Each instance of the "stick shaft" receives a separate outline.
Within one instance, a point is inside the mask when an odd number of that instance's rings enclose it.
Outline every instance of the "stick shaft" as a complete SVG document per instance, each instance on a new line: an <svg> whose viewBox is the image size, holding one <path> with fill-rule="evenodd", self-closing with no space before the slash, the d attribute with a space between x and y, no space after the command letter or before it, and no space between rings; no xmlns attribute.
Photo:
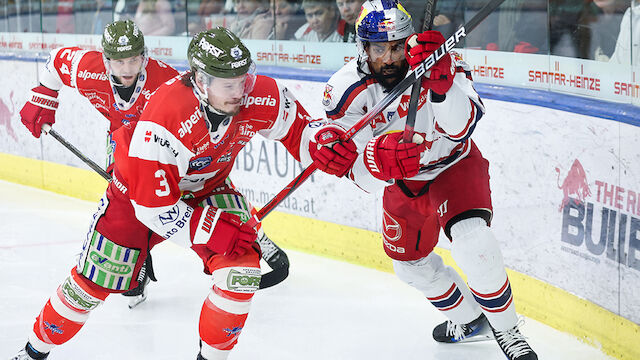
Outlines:
<svg viewBox="0 0 640 360"><path fill-rule="evenodd" d="M412 141L414 130L418 101L422 86L422 75L419 81L413 84L410 99L405 127L403 134L403 142L407 143ZM428 0L426 4L422 29L422 32L429 30L432 28L437 0Z"/></svg>
<svg viewBox="0 0 640 360"><path fill-rule="evenodd" d="M111 176L107 172L86 156L79 150L65 139L64 137L59 134L54 130L47 124L43 125L43 130L48 133L86 164L100 175L107 181L111 181Z"/></svg>

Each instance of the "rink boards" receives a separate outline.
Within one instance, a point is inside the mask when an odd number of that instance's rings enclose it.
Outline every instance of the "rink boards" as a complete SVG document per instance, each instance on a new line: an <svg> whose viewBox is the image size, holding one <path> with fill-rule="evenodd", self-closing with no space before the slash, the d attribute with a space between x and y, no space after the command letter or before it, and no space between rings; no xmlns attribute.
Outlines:
<svg viewBox="0 0 640 360"><path fill-rule="evenodd" d="M640 301L640 163L639 128L631 124L537 106L493 100L484 98L488 111L473 136L486 157L490 160L494 210L493 228L501 244L512 283L518 311L602 347L605 352L622 359L640 358ZM321 174L315 175L264 221L266 230L282 246L324 255L391 272L390 262L384 254L379 235L379 194L365 194L349 183ZM4 83L12 85L0 88L0 178L86 199L98 199L106 183L50 137L35 140L20 123L18 112L30 88L36 84L38 64L32 61L3 60L0 69ZM255 138L239 156L232 177L234 182L256 206L262 205L300 172L300 168L279 144ZM107 124L90 105L72 89L61 91L56 130L98 163L104 163L103 135ZM313 115L321 116L320 100L323 89L322 82L282 80ZM447 242L442 240L438 251L451 263ZM30 84L22 79L35 79Z"/></svg>

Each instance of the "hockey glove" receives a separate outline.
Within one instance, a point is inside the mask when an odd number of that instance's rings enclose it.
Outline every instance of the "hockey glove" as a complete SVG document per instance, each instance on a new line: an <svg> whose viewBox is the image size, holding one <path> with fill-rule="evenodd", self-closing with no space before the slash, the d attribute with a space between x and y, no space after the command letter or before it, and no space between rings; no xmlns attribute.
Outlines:
<svg viewBox="0 0 640 360"><path fill-rule="evenodd" d="M437 31L426 31L419 34L414 34L407 38L405 46L405 55L412 69L414 69L445 42L445 40L441 33ZM444 95L451 88L456 69L452 61L451 55L447 53L439 60L433 66L423 77L422 86L426 89L430 89L437 94Z"/></svg>
<svg viewBox="0 0 640 360"><path fill-rule="evenodd" d="M192 247L199 255L203 252L197 248L203 246L211 251L229 258L234 259L245 254L253 245L257 237L255 229L242 222L239 216L224 211L207 205L205 208L197 207L194 211L191 222L191 237L193 245Z"/></svg>
<svg viewBox="0 0 640 360"><path fill-rule="evenodd" d="M393 179L403 179L410 178L418 174L420 167L420 160L421 154L426 148L426 144L420 135L414 134L413 142L409 143L401 143L403 132L395 132L375 137L366 144L364 156L364 162L367 168L372 175L377 178L386 181Z"/></svg>
<svg viewBox="0 0 640 360"><path fill-rule="evenodd" d="M343 129L336 125L325 125L323 129L317 132L314 139L315 143L312 141L309 146L311 158L318 169L326 173L342 177L350 170L358 155L355 143L351 140L344 142L339 142L339 137L345 133Z"/></svg>
<svg viewBox="0 0 640 360"><path fill-rule="evenodd" d="M20 111L21 121L33 135L34 137L39 138L41 133L43 124L49 124L51 125L55 123L55 112L58 106L58 99L57 101L58 92L41 85L32 89L30 94L30 98Z"/></svg>

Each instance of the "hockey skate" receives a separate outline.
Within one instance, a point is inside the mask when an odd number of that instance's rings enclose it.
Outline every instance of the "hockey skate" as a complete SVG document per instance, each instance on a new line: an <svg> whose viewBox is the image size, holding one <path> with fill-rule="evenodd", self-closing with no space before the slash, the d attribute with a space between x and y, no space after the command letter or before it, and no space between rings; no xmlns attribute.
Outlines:
<svg viewBox="0 0 640 360"><path fill-rule="evenodd" d="M122 296L130 297L128 307L132 309L140 304L146 300L147 296L147 292L146 287L151 280L157 281L154 274L151 256L149 252L147 259L146 259L144 264L141 268L138 277L138 286L135 288L123 293Z"/></svg>
<svg viewBox="0 0 640 360"><path fill-rule="evenodd" d="M488 326L488 322L483 313L478 318L467 324L455 324L448 320L440 324L435 327L432 334L435 341L446 343L454 343L480 341L490 340L492 337L486 329Z"/></svg>
<svg viewBox="0 0 640 360"><path fill-rule="evenodd" d="M48 357L48 353L41 353L32 348L30 343L27 343L25 347L17 354L9 359L10 360L40 360L45 359Z"/></svg>
<svg viewBox="0 0 640 360"><path fill-rule="evenodd" d="M506 331L498 331L492 328L492 331L498 344L503 352L509 360L537 360L538 358L535 352L531 348L527 342L525 337L520 333L518 329L522 324L522 320L521 319L514 328Z"/></svg>

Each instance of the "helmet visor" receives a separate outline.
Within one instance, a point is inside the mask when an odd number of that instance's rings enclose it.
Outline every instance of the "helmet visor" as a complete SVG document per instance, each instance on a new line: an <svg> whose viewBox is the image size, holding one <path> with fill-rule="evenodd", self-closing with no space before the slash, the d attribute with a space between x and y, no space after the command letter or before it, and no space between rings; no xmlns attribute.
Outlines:
<svg viewBox="0 0 640 360"><path fill-rule="evenodd" d="M134 56L121 59L107 59L108 64L112 75L119 77L123 77L134 76L138 74L142 69L144 61L144 55L142 54L140 55Z"/></svg>
<svg viewBox="0 0 640 360"><path fill-rule="evenodd" d="M255 84L256 74L255 64L252 63L249 68L248 72L246 74L235 77L226 78L210 75L202 71L196 71L197 80L207 88L208 93L214 93L231 97L240 97L251 92Z"/></svg>
<svg viewBox="0 0 640 360"><path fill-rule="evenodd" d="M376 62L379 60L383 62L396 62L402 60L405 56L404 52L405 48L405 44L404 41L397 41L393 42L371 42L366 45L366 50L368 57L371 61Z"/></svg>

